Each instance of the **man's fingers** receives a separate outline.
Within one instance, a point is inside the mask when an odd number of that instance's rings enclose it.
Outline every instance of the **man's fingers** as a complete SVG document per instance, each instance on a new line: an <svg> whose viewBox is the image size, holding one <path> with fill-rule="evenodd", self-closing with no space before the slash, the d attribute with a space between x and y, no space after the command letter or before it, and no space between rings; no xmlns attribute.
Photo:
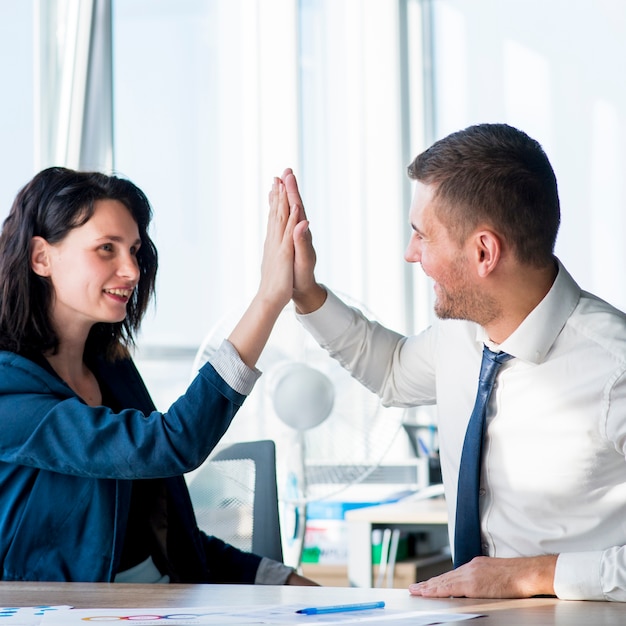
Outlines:
<svg viewBox="0 0 626 626"><path fill-rule="evenodd" d="M298 206L302 211L302 215L303 219L306 219L303 203L299 191L297 181L291 169L287 168L283 174L283 179L286 189L290 207Z"/></svg>
<svg viewBox="0 0 626 626"><path fill-rule="evenodd" d="M294 241L299 242L307 237L308 237L310 241L311 234L310 236L309 224L308 220L303 220L298 222L298 223L294 230Z"/></svg>

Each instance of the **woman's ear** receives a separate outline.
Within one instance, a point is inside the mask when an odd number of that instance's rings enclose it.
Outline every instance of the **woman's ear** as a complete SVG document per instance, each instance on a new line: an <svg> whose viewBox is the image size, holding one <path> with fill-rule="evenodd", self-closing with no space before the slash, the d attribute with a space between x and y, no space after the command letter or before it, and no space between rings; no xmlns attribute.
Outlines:
<svg viewBox="0 0 626 626"><path fill-rule="evenodd" d="M50 275L50 268L49 245L47 241L42 237L36 236L31 239L30 248L30 264L33 271L40 276L46 277Z"/></svg>

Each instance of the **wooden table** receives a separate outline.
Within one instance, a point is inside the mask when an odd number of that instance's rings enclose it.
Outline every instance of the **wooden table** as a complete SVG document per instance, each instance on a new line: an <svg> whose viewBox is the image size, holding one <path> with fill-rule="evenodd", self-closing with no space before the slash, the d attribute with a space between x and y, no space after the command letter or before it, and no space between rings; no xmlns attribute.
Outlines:
<svg viewBox="0 0 626 626"><path fill-rule="evenodd" d="M479 613L487 615L478 621L454 622L476 626L622 626L626 623L626 604L602 602L575 602L544 598L518 600L424 599L410 596L407 591L396 589L380 589L243 585L145 585L90 583L42 583L0 582L0 606L69 605L79 608L102 608L183 607L216 605L295 604L310 606L384 600L389 608L405 610L422 610L430 612ZM390 620L389 624L396 625L410 623ZM375 624L386 623L383 619Z"/></svg>

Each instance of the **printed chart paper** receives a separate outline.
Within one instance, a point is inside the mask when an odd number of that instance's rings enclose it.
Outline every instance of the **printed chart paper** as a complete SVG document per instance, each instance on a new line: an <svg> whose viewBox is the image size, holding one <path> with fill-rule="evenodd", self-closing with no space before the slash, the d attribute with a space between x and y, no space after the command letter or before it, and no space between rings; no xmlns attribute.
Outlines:
<svg viewBox="0 0 626 626"><path fill-rule="evenodd" d="M31 607L0 607L0 626L39 626L43 617L46 613L66 611L71 606L56 606L42 605Z"/></svg>
<svg viewBox="0 0 626 626"><path fill-rule="evenodd" d="M443 621L461 621L480 616L476 614L432 613L421 611L397 611L388 608L317 615L297 615L296 610L305 608L301 605L257 605L248 607L216 606L186 608L94 609L75 609L64 612L46 613L41 621L41 626L210 626L220 625L229 626L294 625L368 623L373 624L397 620L410 619L411 626L425 626Z"/></svg>

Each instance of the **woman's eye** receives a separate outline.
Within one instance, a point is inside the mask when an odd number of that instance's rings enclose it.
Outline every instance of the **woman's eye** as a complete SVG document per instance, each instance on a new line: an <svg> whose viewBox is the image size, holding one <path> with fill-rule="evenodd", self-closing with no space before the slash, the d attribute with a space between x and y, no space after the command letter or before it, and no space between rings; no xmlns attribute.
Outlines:
<svg viewBox="0 0 626 626"><path fill-rule="evenodd" d="M108 243L107 244L103 244L101 247L102 250L109 252L113 251L113 247L112 244Z"/></svg>

